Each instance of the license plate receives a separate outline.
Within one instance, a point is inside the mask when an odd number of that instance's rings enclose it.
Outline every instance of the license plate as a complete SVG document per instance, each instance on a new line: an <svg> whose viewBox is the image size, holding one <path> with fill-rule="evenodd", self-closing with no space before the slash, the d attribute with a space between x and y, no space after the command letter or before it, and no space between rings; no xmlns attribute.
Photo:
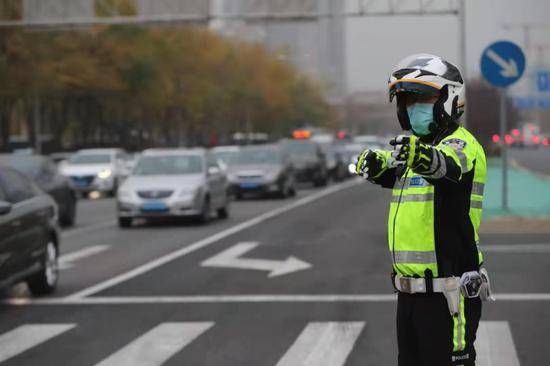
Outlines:
<svg viewBox="0 0 550 366"><path fill-rule="evenodd" d="M250 182L240 183L240 187L244 189L251 189L258 188L259 186L259 184L257 183Z"/></svg>
<svg viewBox="0 0 550 366"><path fill-rule="evenodd" d="M78 180L74 181L74 184L78 187L84 187L88 186L88 182L85 180Z"/></svg>
<svg viewBox="0 0 550 366"><path fill-rule="evenodd" d="M154 212L163 211L167 211L168 209L167 205L165 203L159 202L149 202L151 203L146 203L142 205L142 210L145 211Z"/></svg>

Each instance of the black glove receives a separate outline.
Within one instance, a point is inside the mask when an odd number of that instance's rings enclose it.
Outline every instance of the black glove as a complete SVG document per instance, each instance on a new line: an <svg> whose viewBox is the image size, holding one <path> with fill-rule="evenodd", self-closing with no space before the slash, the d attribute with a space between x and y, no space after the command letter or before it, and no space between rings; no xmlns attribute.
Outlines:
<svg viewBox="0 0 550 366"><path fill-rule="evenodd" d="M356 164L356 174L361 176L367 179L373 179L379 177L387 168L386 159L381 151L375 151L368 149L366 149L358 156Z"/></svg>
<svg viewBox="0 0 550 366"><path fill-rule="evenodd" d="M405 165L411 168L415 172L422 175L431 175L433 168L433 163L434 155L433 146L423 143L415 136L408 136L400 135L390 141L390 144L396 148L392 153L392 157L395 161L394 165Z"/></svg>

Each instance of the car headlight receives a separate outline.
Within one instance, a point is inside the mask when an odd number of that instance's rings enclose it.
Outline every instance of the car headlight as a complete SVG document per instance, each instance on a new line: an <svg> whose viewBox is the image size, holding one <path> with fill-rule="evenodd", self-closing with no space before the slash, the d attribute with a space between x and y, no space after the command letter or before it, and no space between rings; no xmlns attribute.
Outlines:
<svg viewBox="0 0 550 366"><path fill-rule="evenodd" d="M270 181L275 180L279 177L279 171L269 171L264 175L265 179Z"/></svg>
<svg viewBox="0 0 550 366"><path fill-rule="evenodd" d="M101 179L107 179L112 175L112 171L109 169L105 169L101 171L96 175Z"/></svg>
<svg viewBox="0 0 550 366"><path fill-rule="evenodd" d="M197 194L198 190L198 188L197 187L194 187L190 188L185 188L180 191L179 196L180 197L184 197L186 198L193 197Z"/></svg>

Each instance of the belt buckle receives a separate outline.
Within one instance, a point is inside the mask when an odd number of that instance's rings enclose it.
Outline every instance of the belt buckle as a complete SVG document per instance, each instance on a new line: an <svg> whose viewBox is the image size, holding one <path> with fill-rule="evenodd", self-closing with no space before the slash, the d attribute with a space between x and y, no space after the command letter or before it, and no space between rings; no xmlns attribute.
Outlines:
<svg viewBox="0 0 550 366"><path fill-rule="evenodd" d="M412 294L412 292L413 294L411 282L412 284L411 278L401 277L399 280L401 291L407 293Z"/></svg>

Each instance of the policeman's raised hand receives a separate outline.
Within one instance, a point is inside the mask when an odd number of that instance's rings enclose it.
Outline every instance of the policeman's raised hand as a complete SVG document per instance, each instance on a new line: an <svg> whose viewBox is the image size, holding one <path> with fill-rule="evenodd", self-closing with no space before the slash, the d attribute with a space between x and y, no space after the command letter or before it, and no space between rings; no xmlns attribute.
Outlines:
<svg viewBox="0 0 550 366"><path fill-rule="evenodd" d="M391 167L398 167L406 165L408 159L411 151L410 146L411 140L411 136L400 135L390 140L390 145L394 147L394 149L391 154L388 164Z"/></svg>
<svg viewBox="0 0 550 366"><path fill-rule="evenodd" d="M384 158L379 152L368 149L366 149L358 156L356 164L356 174L361 176L366 179L372 178L376 178L383 172L384 168Z"/></svg>
<svg viewBox="0 0 550 366"><path fill-rule="evenodd" d="M409 167L414 171L420 174L429 174L432 166L433 155L432 146L428 144L422 143L415 135L407 136L401 135L391 140L390 145L394 146L394 150L391 155L391 157L394 161L393 166L405 165Z"/></svg>
<svg viewBox="0 0 550 366"><path fill-rule="evenodd" d="M355 165L355 173L360 176L364 177L368 177L368 161L369 157L368 156L372 151L369 149L364 149L357 157L357 159Z"/></svg>

